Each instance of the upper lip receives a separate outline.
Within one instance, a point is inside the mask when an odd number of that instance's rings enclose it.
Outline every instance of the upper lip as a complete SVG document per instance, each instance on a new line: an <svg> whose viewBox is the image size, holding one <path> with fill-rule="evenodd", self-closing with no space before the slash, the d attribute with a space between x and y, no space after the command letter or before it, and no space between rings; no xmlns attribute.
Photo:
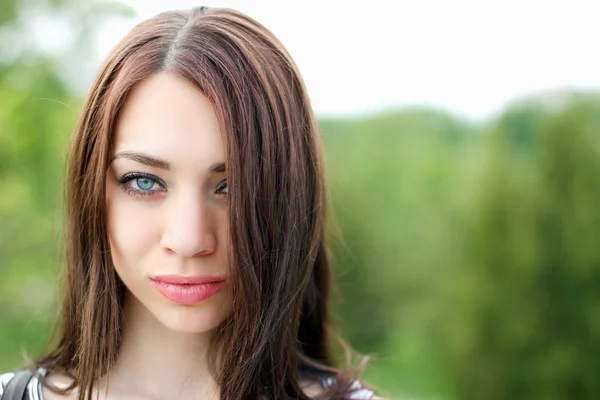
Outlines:
<svg viewBox="0 0 600 400"><path fill-rule="evenodd" d="M151 278L152 280L172 284L202 284L220 282L224 281L224 279L219 277L207 275L196 275L192 276L174 275L159 275Z"/></svg>

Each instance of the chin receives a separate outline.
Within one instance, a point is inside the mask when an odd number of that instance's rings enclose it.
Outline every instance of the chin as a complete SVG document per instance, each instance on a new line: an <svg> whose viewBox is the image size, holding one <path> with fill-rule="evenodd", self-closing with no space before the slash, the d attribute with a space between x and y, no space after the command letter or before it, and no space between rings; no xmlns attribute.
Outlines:
<svg viewBox="0 0 600 400"><path fill-rule="evenodd" d="M175 332L198 334L211 332L221 324L227 315L212 307L193 306L185 306L174 304L152 313L163 326L168 329Z"/></svg>
<svg viewBox="0 0 600 400"><path fill-rule="evenodd" d="M141 290L137 292L127 291L125 313L127 319L136 326L143 326L145 331L160 331L162 327L174 332L199 334L211 332L216 328L227 318L231 311L230 297L227 291L218 294L200 303L188 305L184 305L173 302L156 293Z"/></svg>

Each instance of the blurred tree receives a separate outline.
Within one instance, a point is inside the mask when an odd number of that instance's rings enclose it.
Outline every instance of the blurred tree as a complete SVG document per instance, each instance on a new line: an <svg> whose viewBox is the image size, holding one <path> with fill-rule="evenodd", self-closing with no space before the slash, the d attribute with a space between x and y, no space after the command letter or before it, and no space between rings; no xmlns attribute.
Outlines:
<svg viewBox="0 0 600 400"><path fill-rule="evenodd" d="M424 109L407 109L355 120L321 121L321 130L324 140L334 217L338 222L341 239L331 232L339 290L335 309L344 335L358 351L374 354L374 369L368 375L370 380L393 392L403 390L422 395L434 395L438 389L428 347L430 317L436 312L434 305L437 288L442 282L434 277L445 273L445 264L452 258L455 238L452 222L455 195L467 168L472 168L472 159L467 152L475 140L470 126L443 112Z"/></svg>
<svg viewBox="0 0 600 400"><path fill-rule="evenodd" d="M505 112L499 119L498 124L501 130L507 134L513 145L515 150L520 150L528 154L532 153L536 145L535 141L540 129L540 125L546 121L546 113L543 108L535 104L525 106L516 107Z"/></svg>
<svg viewBox="0 0 600 400"><path fill-rule="evenodd" d="M539 144L534 157L519 158L522 142L515 139L520 124L500 123L492 141L492 153L471 219L467 221L466 262L456 268L456 278L451 282L449 317L442 320L446 367L459 399L593 399L600 397L600 383L597 378L600 343L600 251L596 243L600 226L600 193L595 184L600 177L600 121L598 103L574 101L565 108L547 117L532 136L534 142Z"/></svg>
<svg viewBox="0 0 600 400"><path fill-rule="evenodd" d="M533 289L539 303L539 330L534 354L537 368L532 371L531 382L539 383L539 398L552 399L600 399L600 381L598 377L600 366L600 250L598 243L600 228L600 190L598 184L600 177L600 104L596 101L576 101L549 122L544 133L545 139L540 150L539 173L542 184L539 196L536 200L539 205L536 226L538 241L540 269Z"/></svg>
<svg viewBox="0 0 600 400"><path fill-rule="evenodd" d="M54 313L55 277L60 255L61 180L67 141L78 110L79 91L87 78L72 72L83 66L96 68L90 60L96 59L94 41L100 26L108 16L125 16L128 12L123 6L100 1L82 2L71 0L33 0L25 2L14 0L2 0L0 7L0 42L7 45L0 47L0 185L2 192L0 199L0 306L2 310L0 336L0 369L14 368L21 363L21 349L25 347L34 354L44 345Z"/></svg>

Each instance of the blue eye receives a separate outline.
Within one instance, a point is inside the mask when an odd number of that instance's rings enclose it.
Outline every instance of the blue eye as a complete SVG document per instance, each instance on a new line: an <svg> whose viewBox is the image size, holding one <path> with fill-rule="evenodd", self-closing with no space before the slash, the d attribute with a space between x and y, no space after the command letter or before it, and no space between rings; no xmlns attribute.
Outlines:
<svg viewBox="0 0 600 400"><path fill-rule="evenodd" d="M156 182L155 182L148 178L136 178L135 181L138 187L142 190L149 190L153 187Z"/></svg>
<svg viewBox="0 0 600 400"><path fill-rule="evenodd" d="M155 196L157 193L166 191L164 184L162 184L159 178L149 174L135 172L137 173L128 173L122 176L118 180L119 186L128 194L135 197Z"/></svg>

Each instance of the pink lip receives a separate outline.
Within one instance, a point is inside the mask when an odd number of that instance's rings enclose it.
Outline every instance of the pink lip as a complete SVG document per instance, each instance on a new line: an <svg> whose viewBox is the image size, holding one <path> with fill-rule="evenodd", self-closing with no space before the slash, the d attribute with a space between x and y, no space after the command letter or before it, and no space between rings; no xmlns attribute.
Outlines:
<svg viewBox="0 0 600 400"><path fill-rule="evenodd" d="M170 275L165 275L161 276L156 276L151 278L152 282L160 293L168 299L180 304L191 304L198 303L214 295L220 291L225 284L225 279L212 276L192 276Z"/></svg>

